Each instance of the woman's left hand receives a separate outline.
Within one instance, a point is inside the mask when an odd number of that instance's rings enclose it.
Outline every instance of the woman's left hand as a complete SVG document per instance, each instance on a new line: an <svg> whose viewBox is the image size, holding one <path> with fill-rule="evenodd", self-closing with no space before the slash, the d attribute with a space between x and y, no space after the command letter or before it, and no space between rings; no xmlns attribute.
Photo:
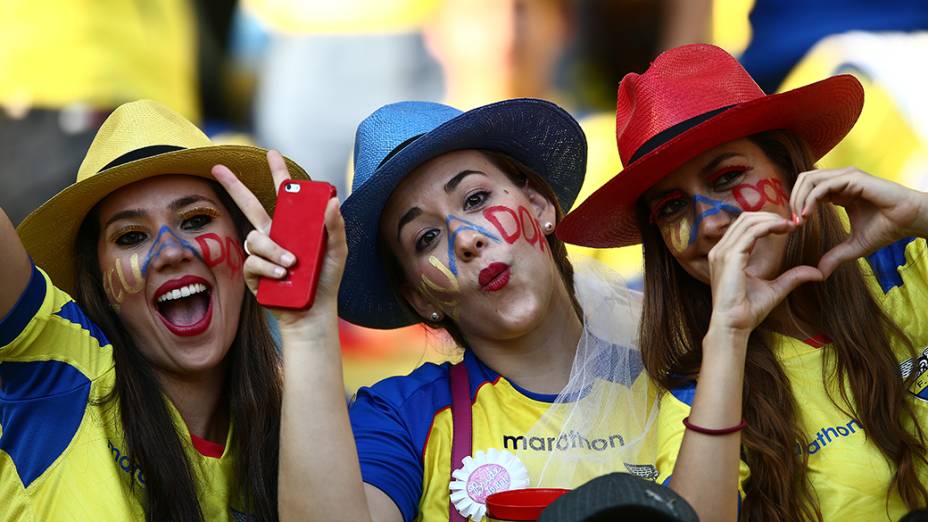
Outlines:
<svg viewBox="0 0 928 522"><path fill-rule="evenodd" d="M790 199L791 207L802 223L810 216L819 202L830 202L845 208L850 221L851 230L848 238L823 255L817 267L826 278L843 262L861 257L897 240L911 235L924 236L928 233L928 194L913 190L885 179L873 176L852 167L840 169L822 169L800 173L793 188Z"/></svg>

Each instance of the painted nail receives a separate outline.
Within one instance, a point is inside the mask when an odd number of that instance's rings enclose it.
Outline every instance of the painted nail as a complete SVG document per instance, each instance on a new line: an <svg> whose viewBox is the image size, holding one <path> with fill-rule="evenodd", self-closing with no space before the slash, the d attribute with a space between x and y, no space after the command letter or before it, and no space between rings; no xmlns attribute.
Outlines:
<svg viewBox="0 0 928 522"><path fill-rule="evenodd" d="M292 254L288 253L286 253L281 256L281 263L285 265L285 266L289 266L293 264L295 262L295 258Z"/></svg>
<svg viewBox="0 0 928 522"><path fill-rule="evenodd" d="M274 269L274 272L277 277L282 277L286 274L286 270L284 268L278 267Z"/></svg>

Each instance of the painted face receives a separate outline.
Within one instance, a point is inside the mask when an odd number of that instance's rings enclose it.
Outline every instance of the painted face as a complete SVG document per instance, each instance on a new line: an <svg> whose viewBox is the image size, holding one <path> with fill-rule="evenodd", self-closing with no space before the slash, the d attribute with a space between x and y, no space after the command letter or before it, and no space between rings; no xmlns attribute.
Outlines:
<svg viewBox="0 0 928 522"><path fill-rule="evenodd" d="M407 177L391 196L382 215L380 233L399 261L405 277L404 294L423 318L438 310L451 317L469 339L502 339L522 334L537 325L551 305L553 290L560 278L540 223L555 220L556 208L535 190L516 185L482 153L470 149L442 155L422 165Z"/></svg>
<svg viewBox="0 0 928 522"><path fill-rule="evenodd" d="M742 212L766 211L778 214L788 219L791 215L789 204L789 187L782 173L758 146L747 139L739 139L714 148L688 162L654 186L643 197L650 212L650 220L658 226L667 247L685 270L700 281L709 283L708 253L724 234L730 224ZM749 270L758 277L771 278L780 272L787 239L786 235L771 235L758 240L749 263Z"/></svg>
<svg viewBox="0 0 928 522"><path fill-rule="evenodd" d="M171 175L155 177L129 185L115 192L102 201L99 208L100 232L97 251L106 295L136 344L157 371L184 374L207 371L219 367L234 339L245 289L242 271L244 256L231 216L207 181L191 176Z"/></svg>

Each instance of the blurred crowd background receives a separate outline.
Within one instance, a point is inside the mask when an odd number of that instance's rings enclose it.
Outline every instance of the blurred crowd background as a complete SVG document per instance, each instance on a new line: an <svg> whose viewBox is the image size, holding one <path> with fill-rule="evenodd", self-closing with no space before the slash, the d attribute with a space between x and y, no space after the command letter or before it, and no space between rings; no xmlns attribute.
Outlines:
<svg viewBox="0 0 928 522"><path fill-rule="evenodd" d="M343 199L349 193L354 131L361 119L383 104L406 99L440 101L464 109L511 97L543 97L560 103L580 120L589 141L588 174L579 202L622 168L615 146L615 102L618 83L627 72L643 72L658 52L684 43L712 42L737 55L767 93L790 89L838 73L854 73L865 85L867 100L862 118L848 139L819 163L823 167L851 165L923 190L928 189L928 67L928 2L921 0L376 0L0 0L0 204L15 223L71 181L100 123L118 104L143 97L158 100L198 123L215 141L275 147L304 166L313 178L333 183ZM424 361L438 361L458 356L445 337L417 326L393 331L369 330L342 323L346 384L350 391L390 375L407 373ZM576 249L571 255L599 257L640 288L641 250L633 247L603 251Z"/></svg>

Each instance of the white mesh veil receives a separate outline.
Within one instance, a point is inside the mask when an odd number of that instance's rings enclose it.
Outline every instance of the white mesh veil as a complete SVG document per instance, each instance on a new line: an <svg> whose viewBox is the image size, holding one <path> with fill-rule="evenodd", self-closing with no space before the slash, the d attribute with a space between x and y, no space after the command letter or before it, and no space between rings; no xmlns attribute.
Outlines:
<svg viewBox="0 0 928 522"><path fill-rule="evenodd" d="M532 468L540 470L531 485L535 487L575 487L597 476L616 471L633 473L654 480L657 474L654 465L657 404L657 392L644 370L637 340L641 306L641 294L630 290L619 275L601 263L590 258L575 262L575 284L578 299L584 311L584 328L567 385L548 410L526 435L527 443L516 451L518 457Z"/></svg>

